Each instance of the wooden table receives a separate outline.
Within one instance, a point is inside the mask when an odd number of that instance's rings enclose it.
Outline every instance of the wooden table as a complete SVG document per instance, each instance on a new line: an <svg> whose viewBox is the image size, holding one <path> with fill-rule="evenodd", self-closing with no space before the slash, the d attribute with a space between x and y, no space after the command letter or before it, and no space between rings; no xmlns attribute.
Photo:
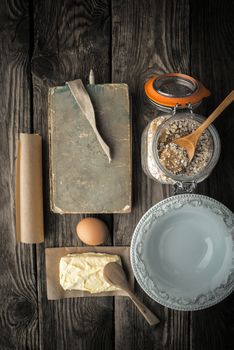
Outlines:
<svg viewBox="0 0 234 350"><path fill-rule="evenodd" d="M97 82L124 82L128 84L133 98L133 174L134 206L131 214L107 216L101 216L108 222L113 235L109 244L129 246L136 223L149 207L170 194L170 189L148 179L142 172L140 161L140 143L142 130L153 116L154 110L143 100L143 82L153 74L169 72L184 72L200 79L212 92L212 96L203 103L199 111L207 116L233 87L234 69L234 42L233 1L210 0L206 1L172 0L43 0L2 0L0 6L0 75L1 92L0 97L0 150L1 154L0 201L0 263L0 349L57 349L97 350L101 349L136 350L166 349L227 350L234 348L234 299L232 295L216 306L197 312L178 312L162 307L148 297L137 287L137 292L145 303L158 314L162 321L156 329L151 329L127 298L93 298L47 301L45 279L45 247L76 246L78 242L75 233L75 226L80 219L79 215L54 215L49 210L47 116L47 98L48 86L60 84L79 77L87 79L90 68L94 69ZM45 243L40 245L15 244L14 219L14 164L16 135L18 131L43 134L43 146L45 227ZM219 200L233 210L234 206L234 106L230 106L216 123L222 142L222 154L217 167L208 180L199 187L198 192L206 194Z"/></svg>

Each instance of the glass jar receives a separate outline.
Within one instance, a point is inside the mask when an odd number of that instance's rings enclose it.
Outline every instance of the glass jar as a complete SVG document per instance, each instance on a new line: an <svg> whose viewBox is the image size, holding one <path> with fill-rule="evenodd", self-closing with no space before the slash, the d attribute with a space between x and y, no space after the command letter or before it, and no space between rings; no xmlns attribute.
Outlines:
<svg viewBox="0 0 234 350"><path fill-rule="evenodd" d="M184 183L198 183L202 181L207 177L208 177L218 161L220 153L220 141L219 136L214 126L212 125L207 129L211 142L209 159L205 165L196 173L192 175L180 174L174 174L167 169L160 161L158 150L158 145L161 133L173 122L179 120L183 121L186 120L194 120L201 125L205 118L199 115L192 113L188 113L177 113L173 116L169 117L163 116L156 118L147 126L142 135L142 164L144 172L151 178L163 184L173 184L177 183L178 185Z"/></svg>
<svg viewBox="0 0 234 350"><path fill-rule="evenodd" d="M201 145L198 149L203 150L203 154L197 155L195 152L195 156L184 173L177 173L169 170L160 159L160 144L160 138L174 125L181 125L183 127L192 123L197 127L204 121L204 117L193 112L194 108L201 103L202 98L208 96L209 92L202 84L187 76L178 74L166 74L165 76L155 77L150 79L150 87L157 90L154 96L152 90L149 98L147 87L149 82L146 83L145 88L146 94L150 100L156 107L156 109L161 111L159 116L152 120L147 126L143 132L142 136L141 155L142 167L147 176L163 184L169 184L174 185L178 192L192 192L198 183L208 177L218 161L220 153L220 141L219 136L213 124L204 132L205 136L206 144ZM195 88L201 87L199 95ZM176 165L178 160L174 156ZM185 135L174 135L178 137ZM196 92L196 98L193 97Z"/></svg>

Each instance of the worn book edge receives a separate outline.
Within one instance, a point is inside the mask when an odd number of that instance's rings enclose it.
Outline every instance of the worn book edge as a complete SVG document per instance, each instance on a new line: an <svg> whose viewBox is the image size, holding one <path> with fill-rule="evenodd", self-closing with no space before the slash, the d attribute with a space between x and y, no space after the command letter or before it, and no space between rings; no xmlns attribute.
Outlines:
<svg viewBox="0 0 234 350"><path fill-rule="evenodd" d="M52 130L52 125L53 115L55 112L53 108L53 101L52 97L56 89L64 86L57 86L49 88L48 97L48 129L49 151L49 175L50 197L50 207L52 212L60 214L98 214L96 213L105 214L113 214L130 213L132 209L132 115L131 102L130 98L128 85L124 83L120 84L95 84L98 86L108 85L115 86L125 86L127 90L128 100L129 121L129 125L130 159L129 172L130 180L130 184L129 203L123 208L119 210L105 211L86 211L79 210L79 212L75 211L65 211L57 206L55 204L55 192L53 188L53 183L54 175L52 170L54 165L52 165L53 159L52 155L53 153L53 148L51 140Z"/></svg>

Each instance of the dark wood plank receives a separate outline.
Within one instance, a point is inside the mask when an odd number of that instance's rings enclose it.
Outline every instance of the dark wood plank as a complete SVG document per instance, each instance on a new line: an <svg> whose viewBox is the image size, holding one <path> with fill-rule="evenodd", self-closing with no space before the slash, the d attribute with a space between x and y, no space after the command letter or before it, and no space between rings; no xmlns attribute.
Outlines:
<svg viewBox="0 0 234 350"><path fill-rule="evenodd" d="M209 115L218 104L234 87L233 81L234 73L234 67L233 63L234 55L234 24L233 20L234 4L232 0L223 2L222 1L197 1L196 4L191 2L191 71L192 75L200 79L212 91L212 96L201 106L200 111L205 115ZM233 336L234 322L234 296L232 295L218 305L206 310L194 313L192 322L193 328L193 345L194 349L230 349L234 348L234 340ZM231 105L215 123L220 135L222 147L220 160L215 170L206 182L206 187L200 188L200 191L220 201L234 211L234 188L233 184L234 170L234 150L233 143L234 121L233 117L234 113L234 105Z"/></svg>
<svg viewBox="0 0 234 350"><path fill-rule="evenodd" d="M48 302L46 296L44 261L44 246L78 245L74 228L80 216L62 216L51 214L49 210L48 174L47 111L47 87L80 76L86 79L91 65L94 69L99 82L110 81L110 9L108 1L34 1L35 23L34 27L35 49L32 62L33 74L33 111L31 96L30 58L31 54L29 31L30 24L28 0L4 0L0 6L0 59L1 63L0 126L1 171L0 188L1 243L0 248L1 263L0 280L0 349L7 349L109 349L113 348L120 349L232 349L234 345L232 335L234 327L234 300L232 295L218 305L206 310L193 313L176 312L160 306L153 302L137 286L137 291L146 304L162 318L162 324L154 330L150 329L129 300L125 298L115 298L115 337L114 341L112 299L76 299ZM232 88L233 66L233 1L210 1L202 2L150 0L146 2L129 0L125 1L112 0L113 23L112 28L112 82L128 82L133 96L133 170L134 206L132 214L114 216L115 245L130 244L131 236L137 222L149 207L169 194L169 190L146 178L141 169L140 160L140 139L142 131L155 112L143 99L143 81L152 74L173 71L181 71L199 78L214 93L199 110L207 115ZM15 134L18 130L27 132L31 131L30 112L34 114L34 131L43 134L44 159L46 163L44 171L46 239L45 244L37 247L15 243L14 228L14 162ZM233 178L234 174L232 138L231 133L234 129L232 105L216 123L222 142L222 154L219 164L209 179L198 190L220 200L233 210ZM111 225L111 217L104 216L105 220Z"/></svg>
<svg viewBox="0 0 234 350"><path fill-rule="evenodd" d="M39 340L38 327L36 272L35 247L31 245L17 244L15 240L14 211L14 200L15 148L17 131L30 132L30 99L31 95L30 88L30 42L29 33L30 15L29 2L25 0L16 1L10 0L8 1L1 1L0 8L0 91L0 159L1 168L0 185L0 258L1 262L0 277L0 348L4 350L21 349L38 349Z"/></svg>
<svg viewBox="0 0 234 350"><path fill-rule="evenodd" d="M156 111L145 102L143 96L143 85L145 80L154 74L159 74L169 72L180 72L189 73L190 62L189 21L189 1L165 1L161 0L144 2L140 1L121 1L113 0L112 5L113 22L112 33L112 48L113 52L112 65L112 82L125 82L129 84L132 95L133 114L133 177L134 207L132 213L128 215L114 216L115 244L130 244L132 233L141 216L154 204L169 195L168 188L150 180L143 174L140 162L140 147L142 131L149 121L156 116ZM115 309L115 343L116 349L185 349L189 349L191 345L190 313L173 311L162 307L148 297L137 287L137 291L145 302L162 320L161 324L155 329L151 329L128 299L116 298Z"/></svg>
<svg viewBox="0 0 234 350"><path fill-rule="evenodd" d="M81 217L77 215L67 215L51 214L49 207L48 160L47 115L47 102L48 86L63 84L66 81L81 77L86 83L90 68L94 69L97 82L109 82L110 16L110 9L107 1L89 1L83 0L73 1L52 0L34 2L34 20L35 48L32 63L34 103L34 131L43 134L44 183L45 203L45 247L66 246L75 246L79 244L75 232L75 226ZM70 299L48 302L46 296L44 262L44 247L38 247L37 252L38 276L38 289L40 304L40 325L41 349L101 349L112 349L113 325L113 298L94 298ZM111 216L102 217L111 225Z"/></svg>

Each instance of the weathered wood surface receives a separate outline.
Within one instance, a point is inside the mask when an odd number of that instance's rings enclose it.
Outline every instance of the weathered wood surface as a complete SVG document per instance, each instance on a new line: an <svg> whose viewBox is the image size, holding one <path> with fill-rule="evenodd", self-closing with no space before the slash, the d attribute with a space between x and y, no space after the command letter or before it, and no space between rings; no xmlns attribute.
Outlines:
<svg viewBox="0 0 234 350"><path fill-rule="evenodd" d="M38 327L39 321L37 303L37 286L36 263L35 246L20 244L16 245L14 230L14 177L15 167L14 163L15 153L15 135L18 131L25 132L30 132L31 92L31 84L29 71L30 67L29 7L28 0L12 1L5 0L0 2L0 87L1 91L0 96L0 163L1 167L0 174L0 262L0 349L8 350L17 349L39 349L39 331Z"/></svg>
<svg viewBox="0 0 234 350"><path fill-rule="evenodd" d="M112 298L100 298L70 299L48 302L46 297L45 270L41 268L45 265L44 247L67 246L78 245L78 241L75 234L75 227L80 218L80 215L67 215L63 216L51 213L49 209L49 190L47 120L47 101L48 87L62 84L67 81L80 77L85 81L88 77L90 67L94 68L97 82L108 82L110 78L109 71L109 48L110 44L109 29L109 16L110 8L107 1L51 1L41 1L34 2L34 31L35 39L32 63L33 83L33 119L34 131L42 134L44 141L44 160L45 216L46 220L45 245L37 248L38 288L38 294L41 312L40 317L41 349L97 349L102 347L108 349L112 347L114 328L112 321L113 315L113 305Z"/></svg>
<svg viewBox="0 0 234 350"><path fill-rule="evenodd" d="M234 24L233 20L234 6L233 1L148 0L75 0L39 0L32 2L28 0L3 0L0 5L0 71L1 75L0 114L0 164L1 168L0 187L0 263L0 349L88 349L149 350L153 349L198 350L228 350L234 348L234 300L232 295L218 305L206 310L192 313L172 311L155 303L137 287L137 291L146 304L161 317L162 323L155 329L150 329L129 299L121 298L74 299L48 302L46 296L44 247L79 245L75 233L75 226L79 219L79 215L60 216L49 212L48 149L47 126L47 88L80 77L87 80L90 67L94 69L97 82L128 82L132 94L133 118L133 208L132 214L108 216L103 216L113 233L113 242L117 245L130 245L131 235L138 220L151 205L169 195L170 189L154 183L143 174L140 163L140 142L142 130L154 114L154 110L143 100L143 83L151 74L178 71L190 74L198 78L212 91L212 95L200 108L200 112L208 114L233 87L234 69ZM45 228L45 244L35 246L16 244L14 234L14 160L15 134L19 132L39 132L43 137ZM218 166L208 180L199 186L199 191L218 199L234 210L234 170L232 136L234 129L234 106L230 106L216 123L222 142L222 154Z"/></svg>
<svg viewBox="0 0 234 350"><path fill-rule="evenodd" d="M112 24L112 81L128 83L132 94L133 136L134 143L133 154L133 189L134 207L132 213L127 216L114 215L114 244L130 244L132 232L140 218L151 206L167 196L169 189L148 179L142 171L140 162L141 142L141 135L148 122L155 114L155 110L145 101L143 93L143 83L153 74L162 74L168 72L189 72L189 38L187 34L189 30L189 1L172 2L163 0L143 2L129 1L112 1ZM180 313L165 308L154 302L137 288L138 292L147 304L159 317L163 321L157 328L151 330L129 301L117 297L115 304L115 343L116 349L146 349L169 348L188 349L191 344L190 339L190 316L187 312ZM137 333L138 337L132 336L132 332Z"/></svg>
<svg viewBox="0 0 234 350"><path fill-rule="evenodd" d="M191 4L191 74L199 77L202 82L211 90L212 94L210 98L200 107L200 111L208 116L214 109L234 87L233 81L234 75L234 41L229 39L234 37L234 24L232 15L234 12L234 2L227 1L224 5L221 1L209 2L204 7L204 3L200 0ZM193 334L193 345L195 349L234 349L234 338L229 336L234 333L234 296L230 295L226 300L214 307L193 314L191 327ZM233 143L234 121L234 105L232 104L215 123L220 135L222 148L220 160L212 175L201 188L201 192L219 200L234 211L234 148ZM198 30L198 28L205 28L205 30Z"/></svg>

